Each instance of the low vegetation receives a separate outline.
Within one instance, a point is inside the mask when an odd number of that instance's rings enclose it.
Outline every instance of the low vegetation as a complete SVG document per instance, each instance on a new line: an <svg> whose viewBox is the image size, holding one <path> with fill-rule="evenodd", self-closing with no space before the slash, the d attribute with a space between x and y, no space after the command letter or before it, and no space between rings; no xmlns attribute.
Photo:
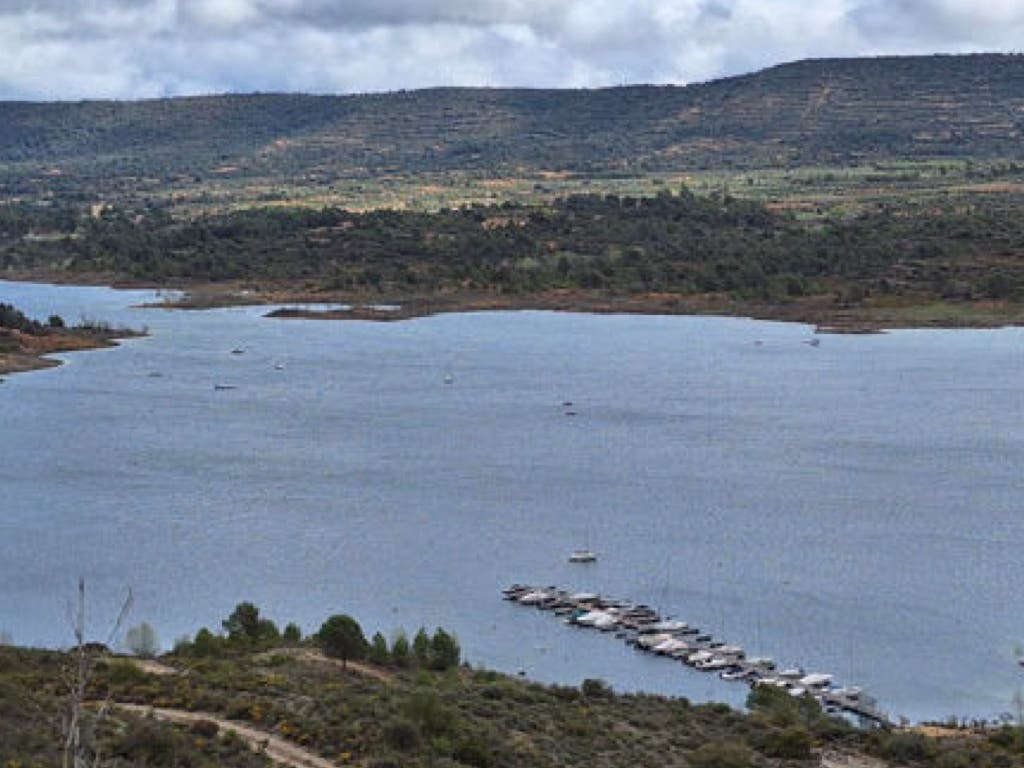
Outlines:
<svg viewBox="0 0 1024 768"><path fill-rule="evenodd" d="M19 309L8 303L0 302L0 373L23 371L58 364L44 356L53 353L88 349L112 345L116 339L139 335L145 332L113 327L108 324L85 319L75 326L67 326L61 315L53 314L43 323L28 316Z"/></svg>
<svg viewBox="0 0 1024 768"><path fill-rule="evenodd" d="M0 250L0 265L16 272L44 269L70 278L103 275L153 282L229 282L305 295L407 298L474 295L528 303L533 297L567 292L595 296L657 296L671 312L671 297L686 311L684 299L698 299L698 310L712 297L753 313L812 320L864 309L875 311L924 307L937 302L985 307L992 314L1015 323L1024 315L1024 221L1015 213L1024 196L978 194L944 203L879 203L850 216L821 215L809 218L770 209L757 201L714 194L700 197L684 189L643 198L580 194L545 205L478 206L430 213L391 211L354 212L331 208L245 210L180 221L161 209L105 210L101 216L78 218L63 239L17 241Z"/></svg>
<svg viewBox="0 0 1024 768"><path fill-rule="evenodd" d="M372 642L355 642L363 661L334 664L316 650L333 651L333 626L343 627L346 639L364 637L358 622L343 614L328 618L313 637L288 639L250 603L243 603L225 620L220 634L202 630L160 660L159 670L96 650L98 662L89 686L90 699L115 703L94 738L110 766L267 766L258 746L232 735L224 725L230 722L285 741L337 765L388 766L602 766L645 765L727 768L816 765L825 757L831 765L864 764L869 757L882 763L918 766L1001 768L1024 765L1024 730L1009 726L993 730L947 729L939 739L921 731L861 731L826 715L810 698L794 698L777 689L758 689L750 695L747 714L716 704L693 705L685 699L617 694L599 680L587 680L579 687L545 686L460 664L457 641L447 632L419 630L410 643L402 633L388 642L377 632ZM0 764L7 768L58 765L65 653L0 647ZM190 713L191 721L175 727L163 721L164 712ZM138 710L117 709L117 703L143 706Z"/></svg>

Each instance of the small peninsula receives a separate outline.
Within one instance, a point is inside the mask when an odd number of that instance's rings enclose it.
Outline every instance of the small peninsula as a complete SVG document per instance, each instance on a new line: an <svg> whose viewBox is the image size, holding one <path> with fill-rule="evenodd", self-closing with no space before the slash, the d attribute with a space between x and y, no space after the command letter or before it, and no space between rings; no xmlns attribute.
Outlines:
<svg viewBox="0 0 1024 768"><path fill-rule="evenodd" d="M41 369L60 365L59 361L49 358L51 354L100 348L117 345L115 340L143 335L144 332L88 321L72 327L67 326L59 315L52 315L45 324L30 318L13 305L0 302L0 375Z"/></svg>

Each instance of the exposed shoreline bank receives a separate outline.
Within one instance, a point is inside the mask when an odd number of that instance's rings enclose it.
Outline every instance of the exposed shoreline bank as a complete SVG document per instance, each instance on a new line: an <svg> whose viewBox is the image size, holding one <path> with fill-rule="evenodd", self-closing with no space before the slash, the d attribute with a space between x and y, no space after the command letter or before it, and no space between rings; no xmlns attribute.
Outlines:
<svg viewBox="0 0 1024 768"><path fill-rule="evenodd" d="M530 310L598 314L630 314L676 316L695 315L749 318L757 320L800 323L813 326L816 333L845 334L871 334L903 329L990 329L1024 326L1024 304L1005 300L947 300L925 296L877 297L858 304L841 304L831 295L808 296L777 303L738 299L722 294L637 293L620 294L574 289L556 289L527 294L500 294L466 290L423 294L347 292L295 287L289 284L211 283L176 282L164 284L120 278L107 274L81 275L72 280L66 275L34 272L3 276L5 280L66 285L102 286L120 290L139 289L174 291L177 297L140 306L148 308L202 310L244 306L279 306L266 316L284 319L351 320L393 322L454 313ZM13 363L0 357L0 372ZM75 346L50 352L71 351L89 347ZM29 370L54 364L41 362Z"/></svg>
<svg viewBox="0 0 1024 768"><path fill-rule="evenodd" d="M127 329L112 329L108 331L98 331L74 329L56 333L38 336L2 329L0 339L14 340L14 348L7 350L0 350L0 376L46 369L62 365L62 361L50 357L50 355L107 348L118 346L119 340L145 335L144 332Z"/></svg>
<svg viewBox="0 0 1024 768"><path fill-rule="evenodd" d="M467 292L426 295L332 293L294 290L287 287L251 288L204 285L184 288L185 295L180 299L150 306L195 310L242 306L285 305L267 313L271 317L287 319L348 320L392 322L452 313L531 310L600 314L701 315L753 318L757 320L801 323L813 326L818 333L868 334L900 329L987 329L1024 325L1024 305L1006 301L946 301L915 297L853 305L837 304L832 296L815 296L784 303L741 301L719 294L699 294L647 293L620 295L574 290L553 290L530 294L508 295ZM331 305L320 308L301 306L306 304Z"/></svg>

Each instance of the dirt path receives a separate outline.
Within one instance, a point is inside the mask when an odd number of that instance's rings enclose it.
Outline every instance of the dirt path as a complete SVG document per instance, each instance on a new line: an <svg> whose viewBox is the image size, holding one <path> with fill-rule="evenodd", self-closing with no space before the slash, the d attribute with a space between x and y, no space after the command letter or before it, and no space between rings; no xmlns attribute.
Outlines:
<svg viewBox="0 0 1024 768"><path fill-rule="evenodd" d="M341 660L328 657L318 650L306 648L295 648L291 649L276 649L261 655L268 658L274 655L285 655L304 663L331 667L339 670L343 670L374 679L389 685L394 683L394 675L384 670L372 665L350 660L345 665Z"/></svg>
<svg viewBox="0 0 1024 768"><path fill-rule="evenodd" d="M180 670L152 659L131 659L132 663L138 668L144 672L157 676L169 676L182 674Z"/></svg>
<svg viewBox="0 0 1024 768"><path fill-rule="evenodd" d="M221 730L234 733L256 751L260 752L275 762L293 768L337 768L335 763L270 733L239 723L223 719L208 713L153 707L142 705L122 703L114 703L113 706L121 710L142 716L152 716L159 720L177 724L190 724L200 721L214 722Z"/></svg>
<svg viewBox="0 0 1024 768"><path fill-rule="evenodd" d="M887 768L887 764L880 759L861 754L827 750L821 754L821 768Z"/></svg>

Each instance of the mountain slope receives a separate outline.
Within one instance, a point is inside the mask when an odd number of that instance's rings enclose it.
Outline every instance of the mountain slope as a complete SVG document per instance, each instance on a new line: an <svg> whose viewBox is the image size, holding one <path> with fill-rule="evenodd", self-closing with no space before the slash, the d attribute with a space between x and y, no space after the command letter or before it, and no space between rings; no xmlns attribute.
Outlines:
<svg viewBox="0 0 1024 768"><path fill-rule="evenodd" d="M681 171L713 167L754 168L930 157L985 159L1018 157L1024 124L1024 56L989 55L813 60L783 65L749 75L683 87L627 87L595 90L443 89L352 96L228 95L134 102L0 103L0 159L9 188L41 168L115 187L192 175L226 174L329 182L335 178L401 173L469 171L503 175L562 170L591 174Z"/></svg>

